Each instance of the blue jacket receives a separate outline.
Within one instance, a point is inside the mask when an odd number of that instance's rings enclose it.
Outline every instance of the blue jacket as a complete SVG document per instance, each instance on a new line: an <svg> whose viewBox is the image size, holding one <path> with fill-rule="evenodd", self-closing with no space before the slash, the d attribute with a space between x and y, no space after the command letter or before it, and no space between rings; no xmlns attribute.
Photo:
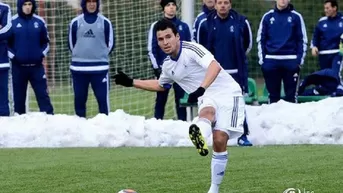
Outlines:
<svg viewBox="0 0 343 193"><path fill-rule="evenodd" d="M159 69L163 63L163 61L167 56L161 49L158 44L157 39L156 33L154 33L154 25L158 22L154 22L151 26L149 31L148 40L148 54L153 67L153 69ZM191 34L188 25L175 17L174 18L170 20L174 23L178 30L178 32L180 36L180 40L183 41L191 41Z"/></svg>
<svg viewBox="0 0 343 193"><path fill-rule="evenodd" d="M265 58L274 59L295 59L300 66L304 63L304 59L306 55L307 45L308 40L307 39L306 29L304 21L302 15L294 10L293 5L290 4L289 7L283 10L278 10L276 7L263 15L259 27L257 35L258 50L259 62L262 65Z"/></svg>
<svg viewBox="0 0 343 193"><path fill-rule="evenodd" d="M7 46L8 40L11 35L12 31L12 21L11 23L12 18L11 11L10 7L6 4L0 2L0 26L1 24L0 33L0 70L8 70L10 67L8 56L8 50Z"/></svg>
<svg viewBox="0 0 343 193"><path fill-rule="evenodd" d="M99 16L104 18L104 40L109 50L108 54L111 54L115 47L115 30L112 25L110 21L104 16L99 13L100 1L101 0L97 0L97 7L95 12L90 14L87 10L86 5L87 1L86 0L82 0L81 2L81 6L83 13L83 14L78 16L72 20L69 26L68 36L68 40L69 50L72 51L75 46L77 42L77 33L79 25L78 22L79 17L83 17L86 22L90 24L95 23ZM90 67L97 67L105 65L109 65L109 61L104 64L104 62L72 62L71 66ZM99 72L102 70L87 70L87 73L94 73Z"/></svg>
<svg viewBox="0 0 343 193"><path fill-rule="evenodd" d="M216 12L209 14L207 18L208 36L208 43L206 47L210 51L225 70L236 71L229 74L238 73L238 80L236 80L240 85L243 91L247 93L248 91L248 63L246 55L250 50L252 46L252 35L250 25L246 17L236 12L235 10L231 9L228 18L222 19L218 16Z"/></svg>
<svg viewBox="0 0 343 193"><path fill-rule="evenodd" d="M317 47L321 55L322 54L329 54L338 53L339 49L340 37L343 33L343 16L340 12L334 17L323 17L319 19L318 23L315 28L314 31L311 43L311 48L313 47Z"/></svg>
<svg viewBox="0 0 343 193"><path fill-rule="evenodd" d="M315 72L305 77L303 81L301 83L298 91L300 96L301 95L305 96L320 95L331 95L334 93L341 93L340 88L339 90L340 80L338 73L331 69L324 69ZM313 85L315 86L309 89L306 89L306 87L310 86Z"/></svg>
<svg viewBox="0 0 343 193"><path fill-rule="evenodd" d="M207 24L206 22L208 14L212 13L212 12L216 10L212 9L214 10L209 10L207 6L204 4L202 7L202 12L198 14L193 24L193 28L192 33L193 31L192 37L192 41L194 41L204 46L205 48L207 45L207 41L208 35Z"/></svg>
<svg viewBox="0 0 343 193"><path fill-rule="evenodd" d="M47 56L49 49L49 39L47 27L45 22L43 18L35 14L36 6L35 0L31 0L33 5L31 14L25 15L22 11L22 7L25 1L26 0L18 0L17 5L17 10L18 14L14 15L12 19L13 33L8 43L8 54L12 61L12 64L18 64L22 65L29 64L41 65L43 58Z"/></svg>

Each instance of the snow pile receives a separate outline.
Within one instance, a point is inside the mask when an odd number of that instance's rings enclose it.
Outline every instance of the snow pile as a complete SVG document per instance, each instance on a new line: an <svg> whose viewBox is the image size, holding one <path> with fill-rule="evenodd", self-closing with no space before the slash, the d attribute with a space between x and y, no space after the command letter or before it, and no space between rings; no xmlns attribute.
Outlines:
<svg viewBox="0 0 343 193"><path fill-rule="evenodd" d="M147 147L158 146L190 146L192 145L188 137L188 127L190 123L180 121L166 120L146 119L141 116L134 116L127 114L121 110L117 110L108 116L100 115L90 119L85 119L74 116L66 115L47 115L43 113L30 113L25 115L10 117L0 117L0 147L110 147L133 146L143 146ZM251 107L247 106L248 120L251 132L249 137L255 145L280 144L343 144L343 98L331 98L317 102L301 104L293 104L282 101L275 104ZM235 145L236 139L232 139L228 144ZM210 145L212 140L208 139Z"/></svg>

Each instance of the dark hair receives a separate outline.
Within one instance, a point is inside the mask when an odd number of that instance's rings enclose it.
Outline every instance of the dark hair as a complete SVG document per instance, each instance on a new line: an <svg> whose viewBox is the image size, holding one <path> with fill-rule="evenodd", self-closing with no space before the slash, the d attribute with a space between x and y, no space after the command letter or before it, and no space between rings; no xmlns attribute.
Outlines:
<svg viewBox="0 0 343 193"><path fill-rule="evenodd" d="M324 4L329 3L330 3L332 7L336 7L338 10L338 4L337 0L325 0Z"/></svg>
<svg viewBox="0 0 343 193"><path fill-rule="evenodd" d="M157 31L163 31L167 29L168 28L170 28L174 34L175 36L178 32L176 26L170 21L168 19L164 19L164 18L160 20L154 25L154 32L156 35Z"/></svg>

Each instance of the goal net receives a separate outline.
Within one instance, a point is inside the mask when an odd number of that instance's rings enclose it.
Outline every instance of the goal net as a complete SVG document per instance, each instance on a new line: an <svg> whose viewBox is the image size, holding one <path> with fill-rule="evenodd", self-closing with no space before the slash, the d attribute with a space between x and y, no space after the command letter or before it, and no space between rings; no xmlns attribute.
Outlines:
<svg viewBox="0 0 343 193"><path fill-rule="evenodd" d="M111 56L110 69L110 75L112 78L117 69L120 68L131 76L142 79L149 78L153 78L153 73L147 52L147 41L148 31L151 23L155 21L162 16L158 0L101 0L101 12L112 21L115 31L115 38L116 40L115 49ZM67 43L67 31L70 20L80 13L80 6L79 0L37 0L38 9L37 13L46 20L51 41L49 54L44 63L46 69L49 86L50 95L56 114L74 114L73 94L69 69L70 59L70 54ZM112 112L119 108L130 114L149 117L153 117L155 98L155 93L116 86L111 78L110 94L110 107ZM249 76L258 80L258 84L263 85L263 79L258 62L256 43L256 35L260 19L264 13L274 6L275 0L233 0L233 8L248 17L252 27L254 44L249 57ZM302 14L306 23L308 38L310 42L314 27L318 20L323 14L323 2L314 0L293 0L291 1L295 6L296 10ZM302 73L305 75L318 69L317 58L313 58L308 51ZM87 116L92 117L98 113L97 103L90 88L87 106ZM174 101L173 93L171 92L167 103L165 118L175 118ZM39 111L34 94L30 87L29 92L29 111ZM194 10L195 16L201 11L202 0L195 0ZM17 12L16 1L12 0L3 0L10 5L14 14ZM180 10L182 1L178 1L178 16L181 17Z"/></svg>

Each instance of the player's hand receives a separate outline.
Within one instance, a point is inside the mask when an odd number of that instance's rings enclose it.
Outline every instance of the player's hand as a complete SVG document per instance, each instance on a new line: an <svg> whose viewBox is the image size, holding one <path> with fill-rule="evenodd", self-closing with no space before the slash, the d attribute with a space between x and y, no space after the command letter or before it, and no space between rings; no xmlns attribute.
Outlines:
<svg viewBox="0 0 343 193"><path fill-rule="evenodd" d="M318 48L317 47L313 47L312 50L312 56L318 56Z"/></svg>
<svg viewBox="0 0 343 193"><path fill-rule="evenodd" d="M119 71L118 74L117 73L114 77L115 81L116 84L121 85L127 87L132 87L133 85L133 79L131 78L121 71Z"/></svg>
<svg viewBox="0 0 343 193"><path fill-rule="evenodd" d="M205 90L205 88L201 87L200 86L197 90L192 93L190 93L188 97L188 101L186 102L190 103L194 103L198 102L198 98L204 94Z"/></svg>

